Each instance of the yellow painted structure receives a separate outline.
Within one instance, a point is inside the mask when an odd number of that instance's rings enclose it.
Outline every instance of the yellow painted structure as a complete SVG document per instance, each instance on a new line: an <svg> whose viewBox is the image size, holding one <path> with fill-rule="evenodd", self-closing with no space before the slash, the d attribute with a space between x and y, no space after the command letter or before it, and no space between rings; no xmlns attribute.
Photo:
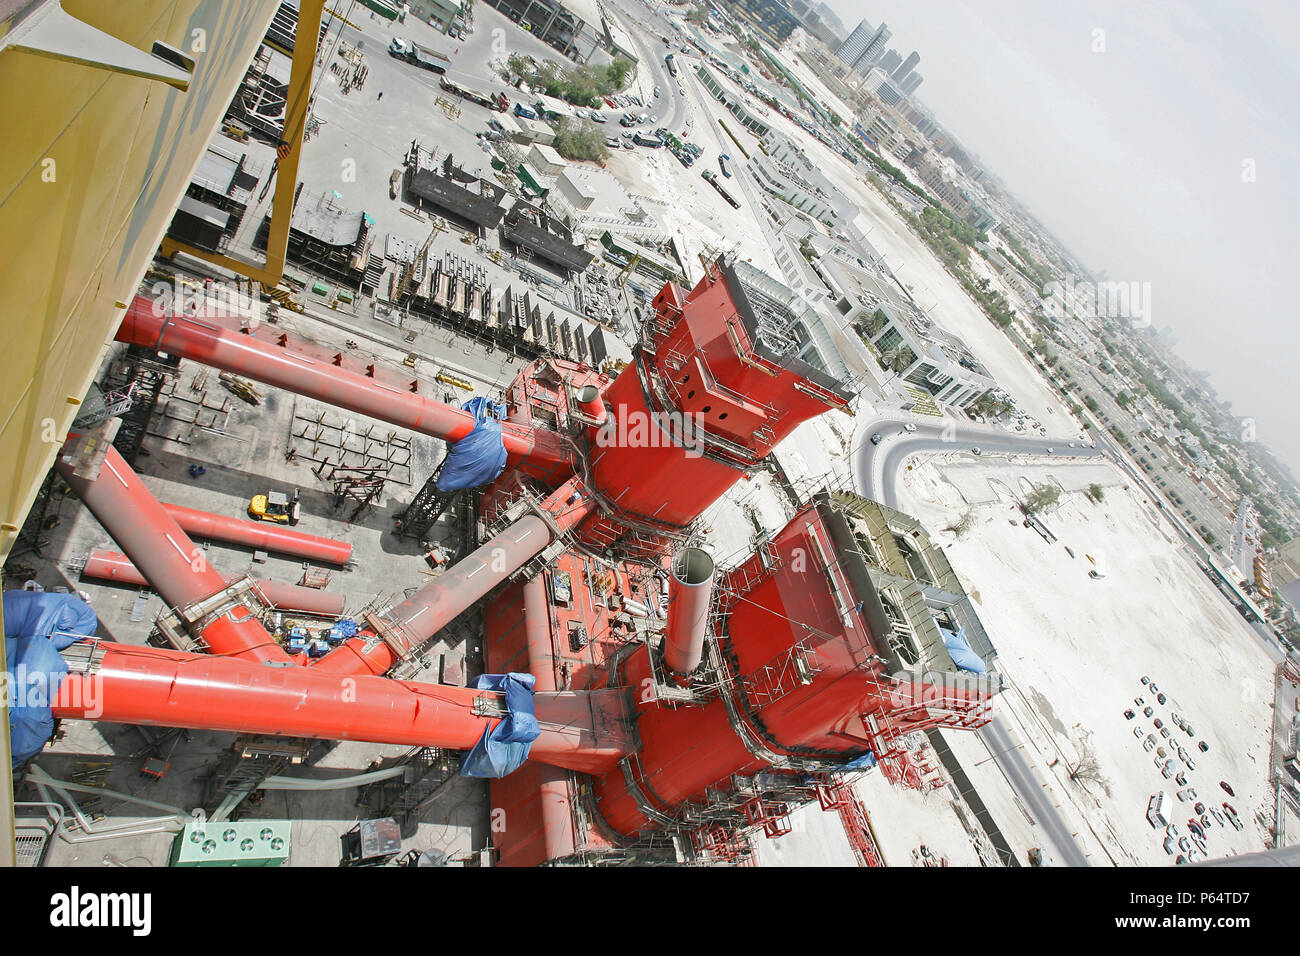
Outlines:
<svg viewBox="0 0 1300 956"><path fill-rule="evenodd" d="M103 44L39 53L12 45L0 50L0 121L5 147L0 153L0 450L0 562L6 557L66 433L198 163L278 7L278 0L62 0L62 13L147 55L159 40L194 64L185 89L106 63L90 63ZM57 21L56 0L25 0L5 5L0 40L14 41L43 17ZM0 710L0 783L7 794L0 805L0 866L13 862L7 712ZM314 55L322 0L305 0L301 19L315 21L307 64ZM286 135L299 141L305 104L291 106ZM295 148L289 188L297 169Z"/></svg>

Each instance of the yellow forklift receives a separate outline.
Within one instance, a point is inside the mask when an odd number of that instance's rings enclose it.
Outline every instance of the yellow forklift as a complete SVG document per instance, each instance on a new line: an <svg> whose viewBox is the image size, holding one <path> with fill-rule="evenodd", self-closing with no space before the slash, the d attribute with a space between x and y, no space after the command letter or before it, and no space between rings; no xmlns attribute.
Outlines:
<svg viewBox="0 0 1300 956"><path fill-rule="evenodd" d="M256 495L251 498L248 509L249 516L257 520L293 525L297 525L299 518L299 491L295 489L292 498L280 492L272 492Z"/></svg>

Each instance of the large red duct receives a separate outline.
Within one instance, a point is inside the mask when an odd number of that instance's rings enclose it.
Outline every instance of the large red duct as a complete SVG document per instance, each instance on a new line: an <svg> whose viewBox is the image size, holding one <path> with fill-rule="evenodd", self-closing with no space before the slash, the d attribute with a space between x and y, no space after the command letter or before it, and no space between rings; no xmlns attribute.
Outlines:
<svg viewBox="0 0 1300 956"><path fill-rule="evenodd" d="M570 481L541 503L540 508L551 516L554 526L536 514L525 515L384 615L386 624L413 649L431 637L547 547L555 538L556 531L563 531L578 524L594 510L594 500L577 492L577 484ZM373 640L374 634L368 631L345 643L314 664L312 669L348 673L384 674L398 659L388 642Z"/></svg>
<svg viewBox="0 0 1300 956"><path fill-rule="evenodd" d="M342 565L350 560L353 545L347 542L306 533L269 522L253 521L207 512L169 503L163 503L163 507L187 533L200 537L303 558L312 561Z"/></svg>
<svg viewBox="0 0 1300 956"><path fill-rule="evenodd" d="M184 608L215 595L227 586L225 579L207 563L205 552L196 546L111 445L107 449L97 479L80 478L75 472L75 435L64 448L56 465L59 472L158 593L172 608ZM254 660L289 661L288 657L247 608L239 606L216 618L204 630L203 639L213 653L246 656Z"/></svg>
<svg viewBox="0 0 1300 956"><path fill-rule="evenodd" d="M287 663L283 666L233 658L190 654L159 648L97 642L94 667L87 673L70 673L60 688L54 717L234 732L428 746L465 750L472 748L485 730L496 725L504 707L504 696L487 691L403 681L366 675L342 678ZM542 732L530 749L532 759L588 772L606 772L631 750L623 695L615 690L587 694L538 694L533 702Z"/></svg>
<svg viewBox="0 0 1300 956"><path fill-rule="evenodd" d="M330 617L341 617L346 603L343 595L318 589L283 583L258 577L253 581L258 591L274 607L283 610ZM147 580L124 554L103 549L93 549L81 574L87 578L137 586L147 586ZM228 586L239 579L240 575L222 574Z"/></svg>
<svg viewBox="0 0 1300 956"><path fill-rule="evenodd" d="M288 335L269 326L230 328L239 318L192 319L157 315L153 301L138 295L128 310L116 337L121 342L152 348L242 376L453 443L472 432L475 422L471 414L376 378L370 365L370 375L343 368L344 356L310 355L307 343L288 344ZM503 424L503 440L510 462L536 476L562 479L572 470L573 456L556 433L508 422Z"/></svg>

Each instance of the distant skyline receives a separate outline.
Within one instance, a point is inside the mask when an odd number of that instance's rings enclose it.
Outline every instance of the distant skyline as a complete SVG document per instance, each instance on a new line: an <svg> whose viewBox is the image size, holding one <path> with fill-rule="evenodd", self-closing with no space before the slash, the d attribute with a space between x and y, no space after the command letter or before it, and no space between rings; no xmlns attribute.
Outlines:
<svg viewBox="0 0 1300 956"><path fill-rule="evenodd" d="M1172 328L1178 354L1210 375L1210 383L1236 414L1255 419L1257 436L1300 474L1300 431L1291 422L1300 394L1300 332L1285 284L1300 264L1300 135L1294 101L1300 86L1300 4L1195 0L1174 4L1090 0L1053 4L997 0L859 3L828 0L845 22L888 21L896 42L921 51L928 66L922 100L1085 266L1114 280L1151 282L1153 325Z"/></svg>

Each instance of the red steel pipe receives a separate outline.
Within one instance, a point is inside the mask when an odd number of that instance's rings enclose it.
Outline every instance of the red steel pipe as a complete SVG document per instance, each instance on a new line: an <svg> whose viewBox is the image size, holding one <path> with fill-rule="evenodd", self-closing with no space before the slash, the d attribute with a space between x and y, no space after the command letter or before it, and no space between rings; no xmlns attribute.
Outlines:
<svg viewBox="0 0 1300 956"><path fill-rule="evenodd" d="M386 621L415 647L426 641L549 545L554 539L551 527L539 516L530 514L521 518L430 582L386 614ZM386 643L374 640L374 633L368 629L311 665L312 669L344 673L385 673L398 659ZM580 496L575 481L569 481L541 503L561 531L576 525L595 509L593 496Z"/></svg>
<svg viewBox="0 0 1300 956"><path fill-rule="evenodd" d="M61 452L56 467L62 476L155 589L171 607L182 608L216 594L227 586L225 579L208 564L204 552L197 547L150 492L117 451L109 445L97 479L90 480L76 476L73 462L66 457L69 445ZM202 637L214 653L244 655L257 660L288 661L288 656L246 608L236 608L208 625Z"/></svg>
<svg viewBox="0 0 1300 956"><path fill-rule="evenodd" d="M191 654L146 646L97 643L103 657L89 673L70 673L61 685L53 711L55 717L234 732L428 746L468 751L498 719L474 713L477 698L501 705L504 695L472 689L402 681L368 675L347 677L294 666L276 666L244 659ZM606 772L631 750L626 734L605 732L616 722L627 722L615 704L616 691L597 691L590 695L568 694L537 695L534 706L544 731L533 743L529 756L539 762L591 772Z"/></svg>
<svg viewBox="0 0 1300 956"><path fill-rule="evenodd" d="M713 591L714 562L707 552L697 548L684 548L674 556L670 580L664 648L665 663L676 679L684 681L687 676L696 670L702 660L710 603Z"/></svg>
<svg viewBox="0 0 1300 956"><path fill-rule="evenodd" d="M337 618L342 615L345 607L345 599L343 595L322 590L257 578L254 582L258 590L274 607L283 610ZM87 578L137 586L147 586L147 580L124 554L103 549L93 549L81 574ZM223 574L226 583L230 584L239 579L240 575Z"/></svg>
<svg viewBox="0 0 1300 956"><path fill-rule="evenodd" d="M153 301L138 295L128 310L116 337L121 342L152 348L242 376L450 442L459 441L475 428L472 414L347 369L324 358L314 358L299 350L266 339L277 334L275 329L241 331L223 326L219 317L212 321L157 314ZM572 458L556 433L506 421L503 425L503 440L511 464L521 464L534 474L561 474L571 470Z"/></svg>
<svg viewBox="0 0 1300 956"><path fill-rule="evenodd" d="M535 678L535 690L540 693L557 691L548 601L544 575L538 574L526 582L522 592L526 643L529 670ZM575 850L567 773L561 768L546 766L539 769L538 796L541 811L546 859L555 860L570 856Z"/></svg>
<svg viewBox="0 0 1300 956"><path fill-rule="evenodd" d="M275 523L248 520L208 512L164 502L163 507L187 533L200 537L303 558L317 562L344 565L351 559L352 547L350 543L294 530Z"/></svg>

